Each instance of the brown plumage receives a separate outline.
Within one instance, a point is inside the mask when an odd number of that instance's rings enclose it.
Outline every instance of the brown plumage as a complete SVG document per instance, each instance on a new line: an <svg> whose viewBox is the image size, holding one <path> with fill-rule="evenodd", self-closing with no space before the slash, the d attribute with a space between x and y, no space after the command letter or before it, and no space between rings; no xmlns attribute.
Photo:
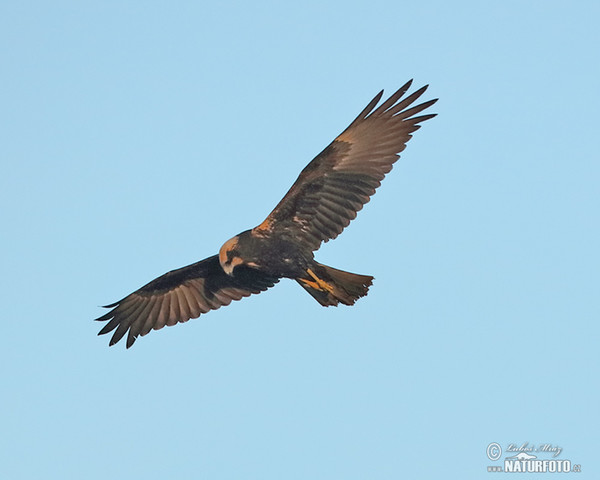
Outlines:
<svg viewBox="0 0 600 480"><path fill-rule="evenodd" d="M105 334L115 330L109 345L116 343L127 333L127 349L131 346L139 335L197 317L201 314L271 287L281 278L293 278L322 305L352 304L367 293L374 277L341 271L315 262L313 253L322 243L337 237L369 200L420 124L436 114L416 115L434 104L438 99L411 106L425 91L426 86L403 98L410 86L408 82L377 108L384 91L378 94L349 126L337 138L306 166L288 192L266 219L254 229L243 232L229 240L222 246L218 255L161 276L118 302L107 306L111 311L96 320L108 322L98 334Z"/></svg>
<svg viewBox="0 0 600 480"><path fill-rule="evenodd" d="M217 254L199 262L167 273L157 278L120 301L105 307L113 310L95 320L108 322L98 334L102 335L116 329L109 344L117 343L128 331L127 348L131 346L139 335L145 335L153 329L157 330L164 327L187 321L211 310L215 310L236 300L264 291L277 283L280 279L241 266L234 276L226 275L219 263Z"/></svg>

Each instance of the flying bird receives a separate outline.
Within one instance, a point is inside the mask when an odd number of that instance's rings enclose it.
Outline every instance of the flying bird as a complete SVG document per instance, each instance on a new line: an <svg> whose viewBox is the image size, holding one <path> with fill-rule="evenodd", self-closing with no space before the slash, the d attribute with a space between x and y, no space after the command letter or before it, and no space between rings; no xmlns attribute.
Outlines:
<svg viewBox="0 0 600 480"><path fill-rule="evenodd" d="M218 254L188 266L171 271L159 277L117 302L106 306L110 311L95 320L106 322L99 335L114 331L109 344L114 345L127 334L126 347L131 347L139 336L143 336L154 330L186 321L245 297L262 292L273 286L282 278L294 279L322 306L353 305L357 299L366 295L373 281L373 276L350 273L318 263L313 256L322 243L337 237L370 199L421 123L436 116L432 114L417 115L438 101L433 99L413 106L426 90L427 85L404 97L411 85L412 79L378 106L384 91L379 92L349 126L304 168L288 192L262 223L235 236L223 244Z"/></svg>

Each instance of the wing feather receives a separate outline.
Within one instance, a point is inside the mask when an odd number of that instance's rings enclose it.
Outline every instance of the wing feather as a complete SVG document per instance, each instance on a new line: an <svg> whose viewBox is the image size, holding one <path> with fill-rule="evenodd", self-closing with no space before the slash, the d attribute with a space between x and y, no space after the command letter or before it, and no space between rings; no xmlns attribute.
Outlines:
<svg viewBox="0 0 600 480"><path fill-rule="evenodd" d="M126 344L129 348L132 345L142 329L145 323L146 319L153 319L156 315L155 311L159 311L159 309L154 309L155 305L157 302L157 298L151 297L145 306L137 316L137 317L131 324L128 333ZM110 340L115 343L120 339L118 338L114 338Z"/></svg>
<svg viewBox="0 0 600 480"><path fill-rule="evenodd" d="M378 107L384 91L377 94L348 127L328 146L305 167L291 188L263 223L253 230L258 235L268 235L274 233L284 233L295 238L314 251L324 242L337 237L370 199L405 147L413 132L420 128L420 123L433 118L435 114L416 115L433 105L438 99L430 100L411 107L426 91L427 85L404 97L412 83L410 80Z"/></svg>
<svg viewBox="0 0 600 480"><path fill-rule="evenodd" d="M114 331L109 344L114 345L127 334L126 348L131 347L139 336L143 336L154 330L184 322L203 314L229 304L233 301L264 291L278 282L277 278L249 268L240 267L234 276L228 276L222 269L216 255L197 263L166 273L119 301L106 306L110 311L95 320L107 322L98 334L102 335Z"/></svg>

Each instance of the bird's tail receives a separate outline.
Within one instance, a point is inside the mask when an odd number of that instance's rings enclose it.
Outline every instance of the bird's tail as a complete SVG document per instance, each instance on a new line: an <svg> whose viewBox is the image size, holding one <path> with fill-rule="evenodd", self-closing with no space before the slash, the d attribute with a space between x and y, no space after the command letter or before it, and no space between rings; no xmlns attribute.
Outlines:
<svg viewBox="0 0 600 480"><path fill-rule="evenodd" d="M369 287L372 284L373 276L355 274L335 269L315 262L312 268L307 269L304 275L296 279L301 286L323 306L336 306L340 303L347 305L353 305L357 299L366 295Z"/></svg>

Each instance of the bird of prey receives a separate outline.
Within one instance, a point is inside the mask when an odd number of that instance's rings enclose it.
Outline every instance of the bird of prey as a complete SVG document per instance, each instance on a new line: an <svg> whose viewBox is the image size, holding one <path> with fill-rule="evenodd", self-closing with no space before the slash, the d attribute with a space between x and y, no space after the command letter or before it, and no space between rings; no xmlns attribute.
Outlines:
<svg viewBox="0 0 600 480"><path fill-rule="evenodd" d="M313 258L322 243L337 237L370 199L421 123L435 116L431 114L417 115L435 103L437 99L414 105L426 90L426 86L405 97L411 85L409 81L380 105L383 92L378 93L349 126L304 168L288 192L262 223L235 236L223 244L218 254L188 266L171 271L159 277L117 302L106 306L110 311L96 320L107 322L98 335L114 331L109 345L115 344L127 333L126 348L131 347L137 338L154 330L184 322L237 300L267 290L283 278L293 279L323 306L353 305L358 298L365 296L374 277L346 272L319 263Z"/></svg>

